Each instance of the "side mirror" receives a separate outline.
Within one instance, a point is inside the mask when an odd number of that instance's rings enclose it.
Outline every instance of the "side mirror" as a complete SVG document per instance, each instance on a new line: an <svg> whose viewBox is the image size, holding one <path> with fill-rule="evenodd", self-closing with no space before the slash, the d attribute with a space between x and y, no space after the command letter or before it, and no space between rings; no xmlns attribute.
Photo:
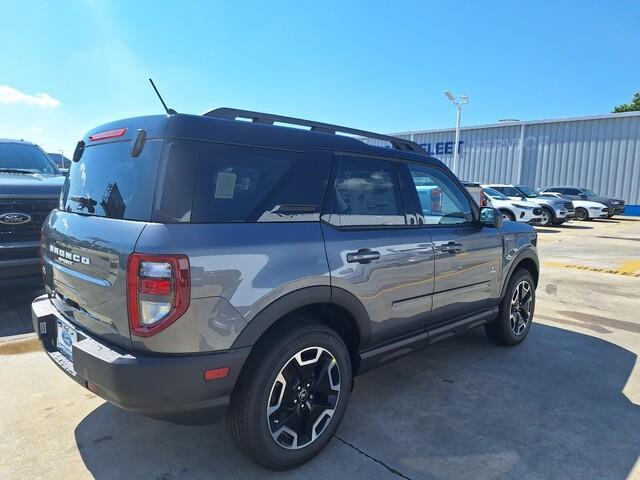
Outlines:
<svg viewBox="0 0 640 480"><path fill-rule="evenodd" d="M494 227L497 228L502 226L502 215L497 212L494 208L490 207L482 207L480 210L480 224L484 226Z"/></svg>
<svg viewBox="0 0 640 480"><path fill-rule="evenodd" d="M588 196L584 194L580 194L579 197L584 200L587 200L588 198Z"/></svg>

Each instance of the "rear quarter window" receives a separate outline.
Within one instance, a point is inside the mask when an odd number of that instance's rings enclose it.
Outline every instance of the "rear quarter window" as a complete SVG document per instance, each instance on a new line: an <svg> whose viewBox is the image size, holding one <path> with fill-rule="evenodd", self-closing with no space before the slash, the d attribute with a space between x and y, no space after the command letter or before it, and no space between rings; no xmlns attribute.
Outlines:
<svg viewBox="0 0 640 480"><path fill-rule="evenodd" d="M330 172L330 158L309 152L304 153L262 148L180 140L168 141L168 158L165 164L157 201L157 216L163 221L202 223L238 223L308 221L318 221Z"/></svg>

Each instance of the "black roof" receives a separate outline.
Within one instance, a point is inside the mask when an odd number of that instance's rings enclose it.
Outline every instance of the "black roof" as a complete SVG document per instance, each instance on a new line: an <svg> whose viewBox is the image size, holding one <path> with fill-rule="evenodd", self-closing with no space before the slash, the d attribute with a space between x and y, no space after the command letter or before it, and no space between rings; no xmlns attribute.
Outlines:
<svg viewBox="0 0 640 480"><path fill-rule="evenodd" d="M97 133L126 127L126 133L113 141L132 140L136 136L138 129L145 129L148 138L180 138L220 142L297 151L303 151L312 148L322 148L364 154L393 156L400 158L444 166L439 160L429 157L421 147L413 142L394 137L349 128L268 114L232 109L219 109L208 112L204 115L177 114L148 116L125 119L109 123L93 129L84 136L83 140L88 147L92 144L88 137ZM390 144L390 148L368 144L358 137L367 137L386 141ZM306 128L293 128L279 123L308 127ZM259 115L258 121L253 121L253 117L246 115ZM252 121L236 119L237 117L248 118Z"/></svg>

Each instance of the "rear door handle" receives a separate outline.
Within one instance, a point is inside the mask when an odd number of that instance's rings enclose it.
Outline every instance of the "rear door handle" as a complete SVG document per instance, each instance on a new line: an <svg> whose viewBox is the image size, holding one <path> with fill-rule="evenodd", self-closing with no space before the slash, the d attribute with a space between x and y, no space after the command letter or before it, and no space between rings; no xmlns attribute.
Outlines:
<svg viewBox="0 0 640 480"><path fill-rule="evenodd" d="M362 248L364 249L360 249L356 252L347 253L347 262L352 263L359 263L366 264L376 260L380 259L380 254L378 251L374 251L367 248Z"/></svg>
<svg viewBox="0 0 640 480"><path fill-rule="evenodd" d="M463 245L459 243L451 241L447 243L440 245L439 250L445 253L454 254L461 252L463 249Z"/></svg>

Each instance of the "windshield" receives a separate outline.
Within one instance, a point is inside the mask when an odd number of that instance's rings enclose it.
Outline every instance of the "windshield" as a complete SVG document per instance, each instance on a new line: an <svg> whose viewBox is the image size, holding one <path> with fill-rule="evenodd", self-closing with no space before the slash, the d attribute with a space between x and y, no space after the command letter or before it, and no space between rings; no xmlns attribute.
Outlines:
<svg viewBox="0 0 640 480"><path fill-rule="evenodd" d="M522 197L524 193L517 188L512 186L500 186L496 188L505 195L509 197Z"/></svg>
<svg viewBox="0 0 640 480"><path fill-rule="evenodd" d="M509 200L509 198L500 192L491 188L487 188L483 189L483 191L486 195L493 199L504 200Z"/></svg>
<svg viewBox="0 0 640 480"><path fill-rule="evenodd" d="M539 197L539 194L533 190L527 187L523 186L518 186L517 189L521 191L527 198L534 198Z"/></svg>
<svg viewBox="0 0 640 480"><path fill-rule="evenodd" d="M597 196L597 194L593 191L589 189L584 189L583 192L583 194L585 194L589 196Z"/></svg>
<svg viewBox="0 0 640 480"><path fill-rule="evenodd" d="M35 145L15 143L0 143L0 173L21 173L30 174L34 173L53 174L59 174L58 170L46 155Z"/></svg>

